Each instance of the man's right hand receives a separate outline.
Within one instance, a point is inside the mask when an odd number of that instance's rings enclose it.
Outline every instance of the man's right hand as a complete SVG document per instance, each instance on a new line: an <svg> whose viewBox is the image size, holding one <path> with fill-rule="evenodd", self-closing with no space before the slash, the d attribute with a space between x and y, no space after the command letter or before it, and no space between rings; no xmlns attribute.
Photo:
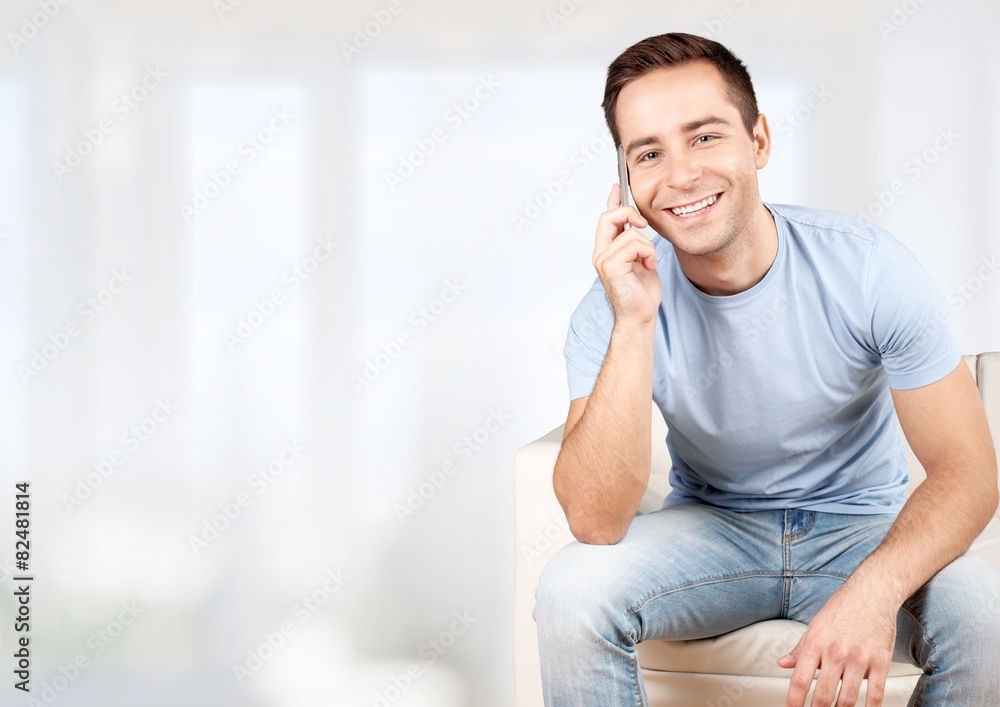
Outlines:
<svg viewBox="0 0 1000 707"><path fill-rule="evenodd" d="M592 262L600 278L612 306L616 325L627 324L647 324L655 319L662 297L662 286L656 270L657 263L655 246L642 234L635 229L647 227L647 221L634 206L621 206L620 186L615 182L607 202L608 210L599 217ZM625 229L625 223L631 224L633 228Z"/></svg>

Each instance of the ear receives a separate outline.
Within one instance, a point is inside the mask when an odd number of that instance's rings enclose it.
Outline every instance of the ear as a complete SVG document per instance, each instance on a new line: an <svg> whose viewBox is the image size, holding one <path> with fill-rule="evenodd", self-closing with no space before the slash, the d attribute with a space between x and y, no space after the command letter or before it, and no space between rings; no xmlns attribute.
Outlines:
<svg viewBox="0 0 1000 707"><path fill-rule="evenodd" d="M770 127L766 117L763 113L759 113L754 126L753 141L755 149L755 154L756 168L759 170L767 165L772 147Z"/></svg>

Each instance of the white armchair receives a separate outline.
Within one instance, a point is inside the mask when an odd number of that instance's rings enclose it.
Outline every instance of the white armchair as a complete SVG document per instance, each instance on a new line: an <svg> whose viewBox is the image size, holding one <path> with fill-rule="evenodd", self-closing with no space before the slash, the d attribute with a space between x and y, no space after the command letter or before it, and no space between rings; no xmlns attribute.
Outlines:
<svg viewBox="0 0 1000 707"><path fill-rule="evenodd" d="M770 707L783 703L791 670L777 668L775 660L793 647L806 628L801 622L774 620L754 624L717 637L690 641L648 641L638 644L637 651L651 707L695 707ZM515 548L514 654L515 700L517 707L543 707L536 626L532 616L535 589L545 563L558 549L574 540L552 487L552 473L562 438L562 425L517 451L514 478ZM669 489L670 460L664 441L667 429L658 408L652 403L652 453L650 482L639 508L639 514L659 509ZM965 357L983 396L995 445L1000 450L1000 352ZM905 707L920 672L915 666L893 662L886 685L885 707ZM1000 569L1000 519L995 517L969 550L982 556ZM926 476L907 444L911 480L908 495Z"/></svg>

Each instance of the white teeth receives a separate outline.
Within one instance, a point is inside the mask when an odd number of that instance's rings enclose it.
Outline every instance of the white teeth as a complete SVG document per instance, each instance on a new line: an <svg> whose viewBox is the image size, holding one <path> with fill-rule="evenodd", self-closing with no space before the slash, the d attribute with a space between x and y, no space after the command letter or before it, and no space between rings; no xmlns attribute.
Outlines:
<svg viewBox="0 0 1000 707"><path fill-rule="evenodd" d="M697 212L715 203L717 199L717 197L713 195L699 202L689 205L671 209L672 212L676 215L685 215Z"/></svg>

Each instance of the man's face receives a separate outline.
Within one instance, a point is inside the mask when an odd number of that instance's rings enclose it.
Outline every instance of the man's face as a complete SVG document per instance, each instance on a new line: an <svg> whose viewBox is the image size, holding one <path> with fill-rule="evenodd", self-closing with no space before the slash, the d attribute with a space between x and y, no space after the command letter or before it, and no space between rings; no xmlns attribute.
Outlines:
<svg viewBox="0 0 1000 707"><path fill-rule="evenodd" d="M758 116L753 139L745 132L738 109L727 99L725 83L717 68L706 61L695 61L682 66L655 70L627 84L619 94L616 113L621 142L625 147L632 193L638 209L654 230L681 251L691 255L708 255L722 250L739 239L760 203L756 171L766 165L770 147L770 136L765 117ZM671 209L693 204L714 196L716 202L690 215L676 215Z"/></svg>

